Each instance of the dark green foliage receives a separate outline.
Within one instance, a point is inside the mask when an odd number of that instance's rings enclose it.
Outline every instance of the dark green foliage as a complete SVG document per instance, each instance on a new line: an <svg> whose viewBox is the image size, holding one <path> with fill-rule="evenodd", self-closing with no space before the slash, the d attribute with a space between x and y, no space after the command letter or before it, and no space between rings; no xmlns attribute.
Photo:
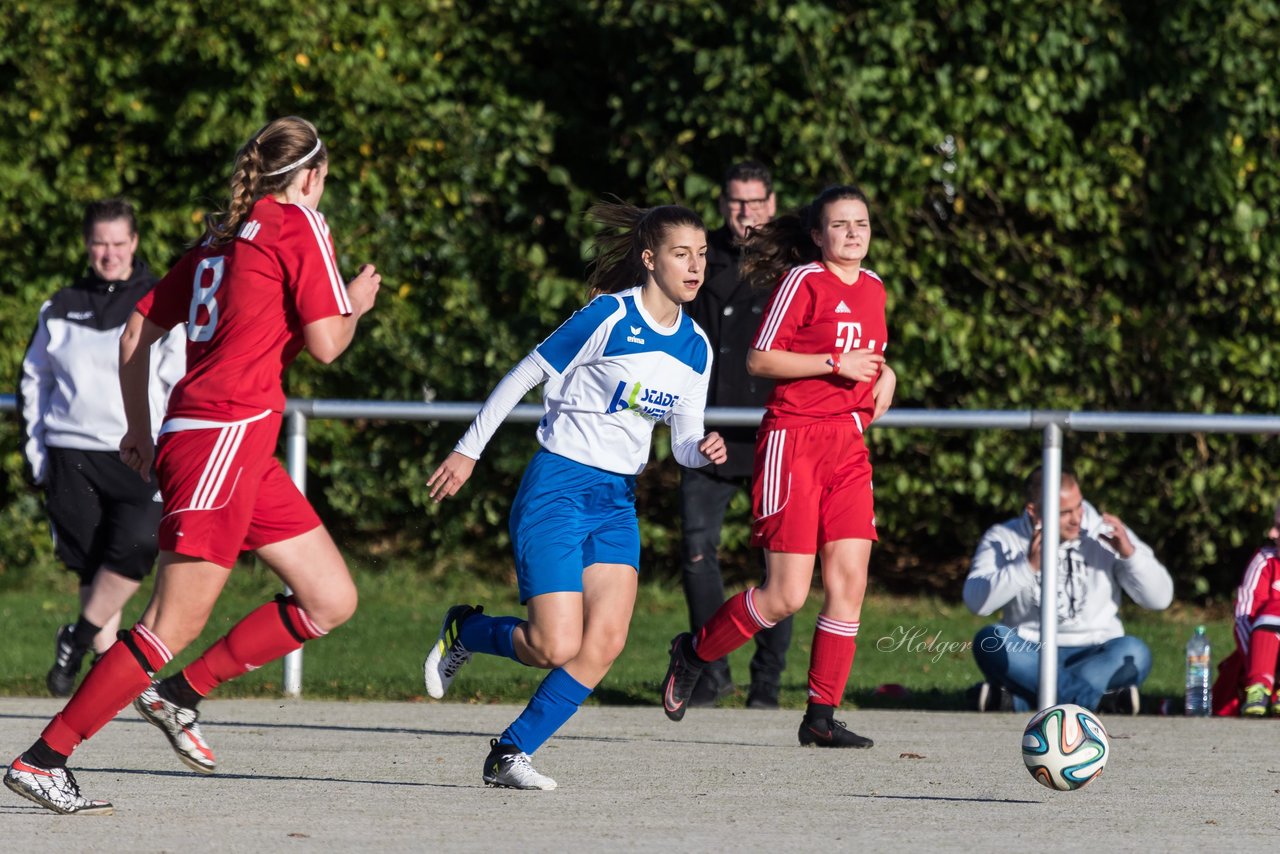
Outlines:
<svg viewBox="0 0 1280 854"><path fill-rule="evenodd" d="M1166 2L711 2L594 0L408 3L271 1L237 6L201 0L85 4L56 0L1 8L0 249L7 275L0 291L0 369L10 387L39 302L79 268L79 208L93 197L123 193L140 203L144 256L162 270L199 232L200 213L220 204L234 149L269 117L294 112L315 120L332 151L331 190L324 203L348 275L369 260L384 272L384 294L351 352L330 369L302 360L287 379L292 396L479 401L508 367L582 301L584 207L607 193L641 203L685 202L717 222L714 190L723 167L748 154L773 165L783 206L801 203L830 181L857 181L872 196L877 237L869 263L890 286L891 359L900 374L900 407L1273 413L1280 405L1273 338L1280 315L1280 202L1277 2ZM499 577L507 571L505 512L533 442L527 425L502 431L461 500L429 508L422 482L462 432L459 424L314 423L311 494L341 541L408 551L435 568L467 563ZM1129 521L1169 563L1185 594L1228 594L1276 499L1270 476L1280 457L1269 437L1067 435L1067 454L1093 500ZM876 554L878 583L950 592L980 531L1018 508L1021 476L1039 459L1039 435L880 430L875 436L881 545ZM21 484L16 428L6 424L0 492L0 572L13 572L46 547L36 500ZM641 492L648 569L669 574L679 549L670 460L644 475ZM738 506L728 538L741 544L746 507Z"/></svg>

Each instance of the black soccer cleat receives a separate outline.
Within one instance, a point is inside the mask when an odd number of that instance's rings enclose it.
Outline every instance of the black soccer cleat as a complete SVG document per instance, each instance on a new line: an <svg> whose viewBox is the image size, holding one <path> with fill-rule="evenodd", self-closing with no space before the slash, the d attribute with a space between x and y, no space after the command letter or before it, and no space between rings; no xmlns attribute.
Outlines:
<svg viewBox="0 0 1280 854"><path fill-rule="evenodd" d="M857 734L848 729L844 722L833 720L812 720L805 718L800 725L798 733L800 745L835 748L856 748L863 749L872 747L874 743L872 739Z"/></svg>
<svg viewBox="0 0 1280 854"><path fill-rule="evenodd" d="M662 698L664 711L668 718L676 722L683 718L691 695L703 670L703 663L690 653L692 637L690 633L685 632L677 635L672 641L670 651L670 663L665 677L662 683Z"/></svg>

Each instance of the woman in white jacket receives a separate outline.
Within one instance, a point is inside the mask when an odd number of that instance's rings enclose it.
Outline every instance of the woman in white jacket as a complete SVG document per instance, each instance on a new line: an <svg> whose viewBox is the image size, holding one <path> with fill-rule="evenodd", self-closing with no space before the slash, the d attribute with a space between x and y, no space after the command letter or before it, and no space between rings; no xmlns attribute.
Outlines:
<svg viewBox="0 0 1280 854"><path fill-rule="evenodd" d="M1139 689L1151 669L1151 652L1141 639L1126 634L1118 615L1122 591L1142 607L1161 611L1172 602L1173 584L1169 573L1146 544L1115 515L1100 513L1084 499L1075 475L1064 471L1061 478L1059 568L1057 583L1058 701L1097 710L1105 694L1114 699L1115 710L1136 714ZM989 529L978 544L962 594L970 610L983 617L1003 608L1001 622L982 628L974 638L974 656L990 690L1007 689L1017 711L1031 710L1036 702L1039 680L1040 616L1040 499L1043 474L1038 470L1027 480L1025 513Z"/></svg>
<svg viewBox="0 0 1280 854"><path fill-rule="evenodd" d="M55 644L55 661L45 680L53 696L69 696L88 651L104 652L115 640L123 607L152 568L157 552L156 533L162 509L154 482L146 483L121 461L119 443L125 432L125 418L117 371L120 334L137 301L153 287L157 279L135 255L138 239L133 208L126 200L108 199L87 205L83 228L89 266L82 278L54 294L41 308L36 328L23 360L19 392L24 431L24 452L34 482L45 489L47 510L58 557L80 580L81 611L77 622L59 627ZM170 335L156 344L150 388L153 424L160 424L169 392L185 372L185 335Z"/></svg>

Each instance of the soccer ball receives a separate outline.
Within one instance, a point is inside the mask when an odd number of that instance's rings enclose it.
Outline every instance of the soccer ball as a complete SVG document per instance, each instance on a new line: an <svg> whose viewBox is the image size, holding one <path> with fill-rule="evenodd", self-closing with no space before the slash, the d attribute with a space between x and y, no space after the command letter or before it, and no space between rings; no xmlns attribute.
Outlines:
<svg viewBox="0 0 1280 854"><path fill-rule="evenodd" d="M1091 711L1074 704L1060 704L1041 711L1031 718L1024 731L1022 745L1024 761L1033 778L1046 787L1063 791L1079 789L1101 774L1109 756L1109 739L1101 722Z"/></svg>

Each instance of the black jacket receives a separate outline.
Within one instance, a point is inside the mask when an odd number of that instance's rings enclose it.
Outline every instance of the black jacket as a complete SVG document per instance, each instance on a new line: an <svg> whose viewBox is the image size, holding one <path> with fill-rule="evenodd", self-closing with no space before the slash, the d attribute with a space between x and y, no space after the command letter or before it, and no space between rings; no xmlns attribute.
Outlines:
<svg viewBox="0 0 1280 854"><path fill-rule="evenodd" d="M773 386L772 380L750 376L746 369L746 358L759 326L770 295L768 290L755 292L739 278L738 269L741 251L734 243L731 231L725 226L708 234L708 250L705 282L695 300L685 309L707 334L715 354L708 391L707 406L763 407ZM712 427L708 428L719 431L726 441L728 461L720 465L710 465L704 470L724 478L747 477L752 475L756 427Z"/></svg>

